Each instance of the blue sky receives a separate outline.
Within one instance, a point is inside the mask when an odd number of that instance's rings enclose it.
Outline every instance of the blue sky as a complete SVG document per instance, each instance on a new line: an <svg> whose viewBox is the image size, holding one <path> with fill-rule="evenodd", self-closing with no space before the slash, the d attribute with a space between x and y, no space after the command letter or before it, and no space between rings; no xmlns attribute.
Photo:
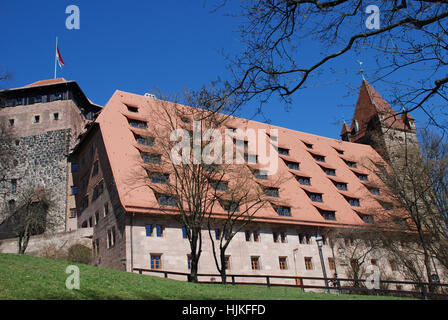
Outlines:
<svg viewBox="0 0 448 320"><path fill-rule="evenodd" d="M53 78L54 64L55 38L59 36L59 48L66 65L62 70L58 68L58 77L77 81L86 94L93 102L104 106L116 89L141 94L157 89L166 94L173 95L187 88L197 89L218 77L225 79L228 74L225 67L226 61L219 52L222 48L229 53L235 53L242 48L237 34L238 18L229 17L226 13L238 10L238 1L217 12L211 12L213 1L176 0L156 1L129 0L125 1L2 1L0 5L0 23L3 44L0 53L0 69L10 71L14 77L3 86L16 88L38 80ZM294 102L291 110L287 111L279 100L273 99L264 107L264 113L273 124L293 129L338 139L343 117L350 122L358 94L348 88L359 88L361 82L357 60L363 60L368 71L369 56L356 56L352 53L336 63L348 71L335 74L327 74L320 82L319 86L299 91L293 97ZM65 26L65 21L68 16L65 12L67 5L77 5L80 10L80 30L68 30ZM250 104L240 111L243 117L252 118L256 105ZM381 95L388 88L373 84ZM425 118L419 111L413 114L419 120ZM312 58L314 53L310 46L307 56ZM259 116L253 120L264 121Z"/></svg>

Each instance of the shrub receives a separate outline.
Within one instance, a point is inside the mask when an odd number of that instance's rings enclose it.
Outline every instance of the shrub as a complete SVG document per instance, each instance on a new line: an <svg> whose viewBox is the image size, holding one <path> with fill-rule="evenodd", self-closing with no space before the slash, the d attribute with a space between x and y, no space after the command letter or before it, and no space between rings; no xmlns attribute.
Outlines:
<svg viewBox="0 0 448 320"><path fill-rule="evenodd" d="M67 260L72 262L88 264L91 264L93 259L93 254L91 249L90 248L80 244L73 244L68 250L67 256Z"/></svg>

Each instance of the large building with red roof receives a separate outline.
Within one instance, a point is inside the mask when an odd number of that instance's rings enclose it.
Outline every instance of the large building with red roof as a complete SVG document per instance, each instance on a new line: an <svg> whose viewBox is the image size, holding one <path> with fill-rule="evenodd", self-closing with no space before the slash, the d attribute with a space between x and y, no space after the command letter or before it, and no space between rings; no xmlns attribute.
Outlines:
<svg viewBox="0 0 448 320"><path fill-rule="evenodd" d="M340 140L333 139L230 116L223 126L230 128L264 130L268 133L277 131L278 166L274 175L265 175L259 164L254 171L256 184L264 186L282 176L281 182L269 196L269 204L256 213L248 227L236 234L227 251L229 273L314 276L321 277L322 271L316 237L336 228L355 228L375 223L387 204L380 181L369 167L373 163L386 163L390 156L387 149L404 136L416 142L414 119L408 114L398 115L367 81L363 81L351 126L344 123ZM73 174L73 184L77 187L76 199L78 228L93 228L93 245L99 266L128 270L138 268L185 272L189 270L189 244L173 207L170 215L165 208L173 205L158 191L163 189L164 179L152 181L146 175L145 164L160 155L153 143L158 137L154 128L159 112L169 104L174 108L190 108L159 100L153 96L116 91L94 122L90 125L71 155L71 161L79 168ZM199 273L217 273L207 233L204 229L202 254L199 264ZM335 253L326 241L323 247L323 260L329 274L335 273ZM218 204L215 209L218 216L227 209ZM380 136L383 144L374 143L373 136ZM146 177L144 184L135 176ZM265 135L266 143L272 137ZM254 164L244 163L250 169Z"/></svg>

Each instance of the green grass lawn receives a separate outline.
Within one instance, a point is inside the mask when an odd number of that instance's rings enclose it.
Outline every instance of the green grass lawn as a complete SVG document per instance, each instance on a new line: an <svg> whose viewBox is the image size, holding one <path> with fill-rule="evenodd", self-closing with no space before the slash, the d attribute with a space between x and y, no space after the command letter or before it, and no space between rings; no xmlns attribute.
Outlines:
<svg viewBox="0 0 448 320"><path fill-rule="evenodd" d="M279 287L268 288L264 286L197 284L119 271L63 261L10 254L0 254L0 299L137 299L175 299L194 300L198 299L223 300L235 299L242 300L275 300L304 299L308 300L321 299L395 299L391 297L384 297L353 295L338 295L319 293L302 293L299 288ZM77 265L80 270L80 290L68 290L65 285L66 280L69 275L65 272L67 265Z"/></svg>

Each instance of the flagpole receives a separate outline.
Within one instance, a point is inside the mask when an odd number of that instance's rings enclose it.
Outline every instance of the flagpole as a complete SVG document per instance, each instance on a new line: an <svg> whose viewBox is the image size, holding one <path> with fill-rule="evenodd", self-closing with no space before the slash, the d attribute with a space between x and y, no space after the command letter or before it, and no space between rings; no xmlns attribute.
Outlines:
<svg viewBox="0 0 448 320"><path fill-rule="evenodd" d="M58 37L56 37L56 41L55 56L55 60L54 75L54 79L56 79L57 73L57 49L58 41Z"/></svg>

